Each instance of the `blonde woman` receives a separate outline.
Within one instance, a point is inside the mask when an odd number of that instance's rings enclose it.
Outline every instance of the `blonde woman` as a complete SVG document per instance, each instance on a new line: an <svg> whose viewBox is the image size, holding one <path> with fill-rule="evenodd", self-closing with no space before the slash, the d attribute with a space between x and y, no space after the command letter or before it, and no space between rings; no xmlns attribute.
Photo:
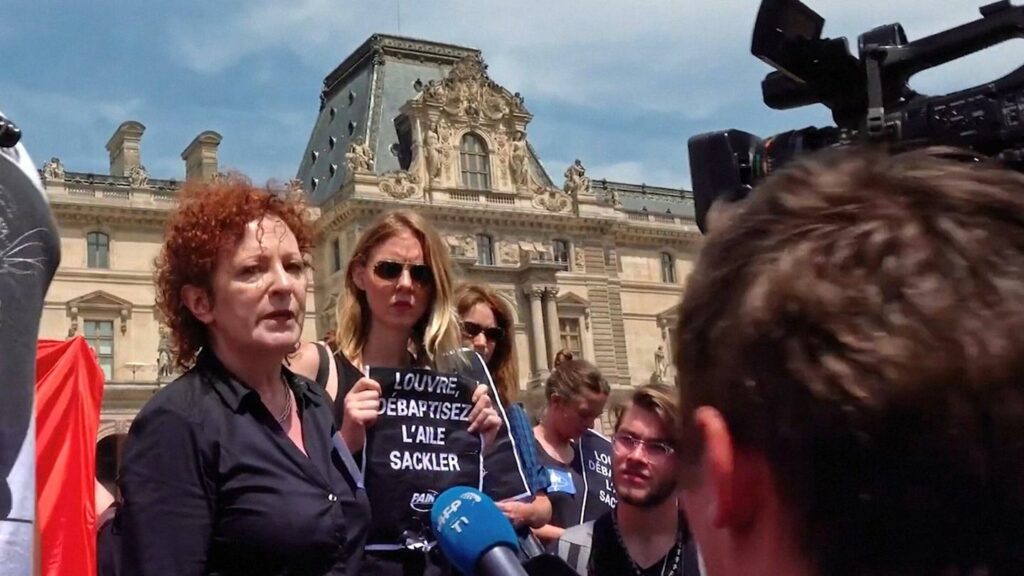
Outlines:
<svg viewBox="0 0 1024 576"><path fill-rule="evenodd" d="M337 367L336 376L323 378L328 394L335 398L335 417L345 443L354 454L362 449L367 429L376 423L381 392L379 383L365 376L366 367L431 367L444 353L461 347L459 320L455 314L451 267L448 250L432 226L418 214L404 209L383 213L363 234L354 249L345 273L343 290L339 296L335 359ZM368 552L362 573L376 576L447 573L447 563L436 553L396 552ZM486 445L492 442L500 424L500 418L492 406L485 385L474 392L469 431L483 433ZM292 360L293 369L312 378L318 371L319 344L305 343Z"/></svg>

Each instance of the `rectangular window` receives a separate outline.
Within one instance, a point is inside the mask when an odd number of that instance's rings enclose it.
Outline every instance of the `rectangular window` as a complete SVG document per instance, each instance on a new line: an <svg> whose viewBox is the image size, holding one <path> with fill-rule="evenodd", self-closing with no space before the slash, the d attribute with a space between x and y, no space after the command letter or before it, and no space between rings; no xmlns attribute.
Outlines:
<svg viewBox="0 0 1024 576"><path fill-rule="evenodd" d="M91 232L87 234L87 266L90 268L100 268L105 269L109 268L109 236L101 232Z"/></svg>
<svg viewBox="0 0 1024 576"><path fill-rule="evenodd" d="M84 329L86 341L95 353L99 364L107 381L112 379L114 364L113 320L85 320Z"/></svg>
<svg viewBox="0 0 1024 576"><path fill-rule="evenodd" d="M493 241L491 237L484 234L477 235L477 260L479 264L489 266L494 264Z"/></svg>
<svg viewBox="0 0 1024 576"><path fill-rule="evenodd" d="M582 353L582 345L580 329L580 322L578 318L559 318L560 339L561 349L566 349L573 353L574 358L583 358Z"/></svg>
<svg viewBox="0 0 1024 576"><path fill-rule="evenodd" d="M554 239L552 243L553 260L556 262L566 264L569 262L569 244L566 240Z"/></svg>
<svg viewBox="0 0 1024 576"><path fill-rule="evenodd" d="M664 252L661 255L661 262L662 282L667 283L676 283L675 265L674 258L670 253Z"/></svg>
<svg viewBox="0 0 1024 576"><path fill-rule="evenodd" d="M332 272L338 272L341 268L341 239L337 238L332 244Z"/></svg>

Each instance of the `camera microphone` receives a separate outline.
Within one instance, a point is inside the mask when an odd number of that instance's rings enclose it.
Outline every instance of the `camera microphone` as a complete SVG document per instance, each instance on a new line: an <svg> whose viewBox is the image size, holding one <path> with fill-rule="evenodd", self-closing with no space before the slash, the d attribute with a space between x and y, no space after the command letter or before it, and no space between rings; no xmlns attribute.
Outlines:
<svg viewBox="0 0 1024 576"><path fill-rule="evenodd" d="M518 540L511 524L488 496L473 488L458 486L446 490L436 498L431 511L431 522L440 547L453 566L460 572L468 576L528 576L517 556Z"/></svg>

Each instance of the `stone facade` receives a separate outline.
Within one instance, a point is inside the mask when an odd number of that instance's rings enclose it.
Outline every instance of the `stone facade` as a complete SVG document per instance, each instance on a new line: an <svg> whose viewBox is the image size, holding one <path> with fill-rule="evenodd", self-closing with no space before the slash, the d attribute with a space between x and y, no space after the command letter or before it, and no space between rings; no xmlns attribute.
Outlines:
<svg viewBox="0 0 1024 576"><path fill-rule="evenodd" d="M615 389L616 400L638 384L673 378L658 357L658 347L669 351L674 314L700 241L688 191L594 180L579 159L564 170L565 183L555 184L530 145L526 131L532 119L523 97L492 82L479 52L469 48L374 35L326 78L319 116L292 186L304 189L317 206L314 282L310 288L304 337L320 339L332 328L341 274L359 234L380 212L398 207L414 208L435 223L452 252L459 277L491 283L514 309L522 398L535 410L542 402L540 391L555 352L567 346L599 366ZM123 438L137 410L174 374L166 371L166 345L154 300L153 265L161 244L167 215L177 203L180 181L151 178L141 163L144 125L130 120L119 126L108 143L110 175L78 173L54 157L40 170L62 237L62 262L47 296L40 338L58 339L84 334L91 341L108 376L104 392L97 459L100 479L111 489ZM199 134L183 151L186 178L215 178L220 135L210 131Z"/></svg>
<svg viewBox="0 0 1024 576"><path fill-rule="evenodd" d="M316 278L317 332L323 334L333 327L337 295L346 263L360 231L380 212L400 207L413 209L430 218L446 241L462 278L491 283L514 309L522 394L531 408L541 405L540 386L550 371L554 353L567 346L600 367L619 397L638 384L671 379L664 366L673 314L701 239L693 219L693 200L687 191L593 180L580 159L564 170L564 184L555 185L528 142L528 125L533 119L522 96L491 81L480 52L469 48L374 35L325 79L320 111L296 178L322 208L317 226ZM348 141L347 163L340 159L341 143ZM350 161L369 156L375 165Z"/></svg>

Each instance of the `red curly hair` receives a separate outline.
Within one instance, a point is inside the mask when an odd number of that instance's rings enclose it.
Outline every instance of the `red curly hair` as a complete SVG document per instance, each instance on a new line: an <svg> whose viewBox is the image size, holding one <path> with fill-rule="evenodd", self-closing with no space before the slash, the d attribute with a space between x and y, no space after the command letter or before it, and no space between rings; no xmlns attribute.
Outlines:
<svg viewBox="0 0 1024 576"><path fill-rule="evenodd" d="M181 296L182 288L187 285L199 286L212 295L211 282L222 250L236 245L242 239L246 224L270 215L283 221L295 236L300 250L308 261L313 245L313 234L305 204L300 197L287 197L267 187L257 189L245 178L236 176L212 182L188 182L182 191L178 208L170 217L166 227L164 244L155 264L156 303L171 333L172 347L176 364L186 370L193 364L199 350L208 344L207 327L186 308Z"/></svg>

